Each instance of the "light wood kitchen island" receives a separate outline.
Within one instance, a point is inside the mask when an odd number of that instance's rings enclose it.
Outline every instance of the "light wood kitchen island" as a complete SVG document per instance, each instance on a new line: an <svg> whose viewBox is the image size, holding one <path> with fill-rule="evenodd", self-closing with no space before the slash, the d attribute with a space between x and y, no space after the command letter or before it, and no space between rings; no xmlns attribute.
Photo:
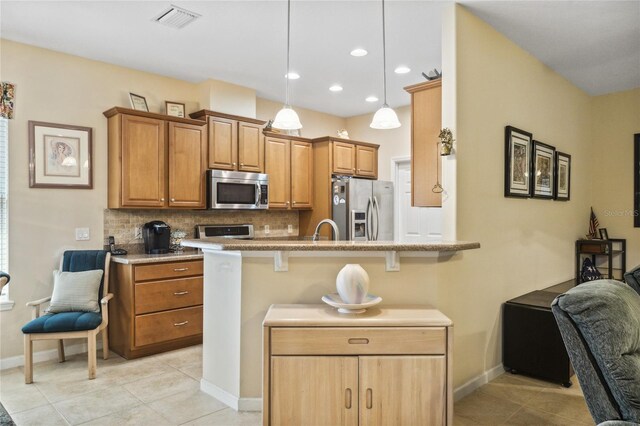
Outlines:
<svg viewBox="0 0 640 426"><path fill-rule="evenodd" d="M204 255L203 372L201 390L215 397L236 410L258 411L262 409L262 323L270 306L274 304L319 304L322 296L336 291L335 282L338 273L347 263L359 263L367 272L371 281L369 292L384 298L379 308L395 305L432 305L437 296L436 275L434 267L436 263L458 258L458 251L479 248L481 244L472 242L396 243L392 242L312 241L237 240L218 238L204 238L182 241L184 246L202 249Z"/></svg>

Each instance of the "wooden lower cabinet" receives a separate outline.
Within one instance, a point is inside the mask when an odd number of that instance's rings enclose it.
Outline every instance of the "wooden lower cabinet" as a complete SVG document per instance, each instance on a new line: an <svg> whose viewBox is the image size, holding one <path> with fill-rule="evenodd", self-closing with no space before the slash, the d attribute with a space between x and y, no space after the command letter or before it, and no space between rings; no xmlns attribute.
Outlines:
<svg viewBox="0 0 640 426"><path fill-rule="evenodd" d="M272 305L264 321L264 350L263 425L279 426L284 425L398 425L409 426L452 425L452 407L451 366L452 328L450 320L434 309L398 308L380 309L381 313L371 315L368 320L367 315L340 318L332 309L311 305Z"/></svg>
<svg viewBox="0 0 640 426"><path fill-rule="evenodd" d="M139 357L201 343L203 326L203 260L192 260L190 261L149 263L139 264L123 264L112 262L110 289L114 296L109 308L109 337L111 350L128 359Z"/></svg>

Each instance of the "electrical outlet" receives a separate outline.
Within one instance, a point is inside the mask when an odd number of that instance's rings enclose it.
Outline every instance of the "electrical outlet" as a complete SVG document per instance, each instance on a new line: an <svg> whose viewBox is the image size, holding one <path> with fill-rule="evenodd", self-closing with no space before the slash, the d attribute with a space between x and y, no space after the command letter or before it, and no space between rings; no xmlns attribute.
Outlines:
<svg viewBox="0 0 640 426"><path fill-rule="evenodd" d="M134 228L134 239L142 239L142 227L137 226L137 227Z"/></svg>
<svg viewBox="0 0 640 426"><path fill-rule="evenodd" d="M287 229L289 234L293 233L293 226L290 224L289 224Z"/></svg>
<svg viewBox="0 0 640 426"><path fill-rule="evenodd" d="M75 237L76 241L83 241L90 240L90 232L89 228L75 228Z"/></svg>
<svg viewBox="0 0 640 426"><path fill-rule="evenodd" d="M270 233L270 229L269 225L264 225L264 232L265 234L269 234Z"/></svg>

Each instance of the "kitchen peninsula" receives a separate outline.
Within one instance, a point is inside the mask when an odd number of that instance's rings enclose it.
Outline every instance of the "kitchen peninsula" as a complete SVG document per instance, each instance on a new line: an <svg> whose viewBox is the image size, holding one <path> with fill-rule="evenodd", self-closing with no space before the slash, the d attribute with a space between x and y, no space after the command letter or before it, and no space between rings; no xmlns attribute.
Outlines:
<svg viewBox="0 0 640 426"><path fill-rule="evenodd" d="M237 410L260 410L262 390L262 322L270 304L318 304L323 295L335 292L335 279L341 268L347 263L358 263L366 270L371 279L370 292L383 298L381 306L417 304L428 305L435 297L436 289L428 284L436 281L434 263L455 257L458 251L480 248L479 242L398 243L386 241L354 242L350 241L246 240L218 238L202 238L182 241L184 246L203 249L204 255L203 375L200 389Z"/></svg>

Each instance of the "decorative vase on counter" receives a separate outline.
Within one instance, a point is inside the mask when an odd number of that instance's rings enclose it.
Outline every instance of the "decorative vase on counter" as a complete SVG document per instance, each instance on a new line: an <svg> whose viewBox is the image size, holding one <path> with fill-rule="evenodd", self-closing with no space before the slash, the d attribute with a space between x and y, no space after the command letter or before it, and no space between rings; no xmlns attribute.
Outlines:
<svg viewBox="0 0 640 426"><path fill-rule="evenodd" d="M368 293L370 281L368 274L359 264L346 264L337 275L336 282L337 291L343 301L344 302L350 304L359 304L363 302Z"/></svg>

